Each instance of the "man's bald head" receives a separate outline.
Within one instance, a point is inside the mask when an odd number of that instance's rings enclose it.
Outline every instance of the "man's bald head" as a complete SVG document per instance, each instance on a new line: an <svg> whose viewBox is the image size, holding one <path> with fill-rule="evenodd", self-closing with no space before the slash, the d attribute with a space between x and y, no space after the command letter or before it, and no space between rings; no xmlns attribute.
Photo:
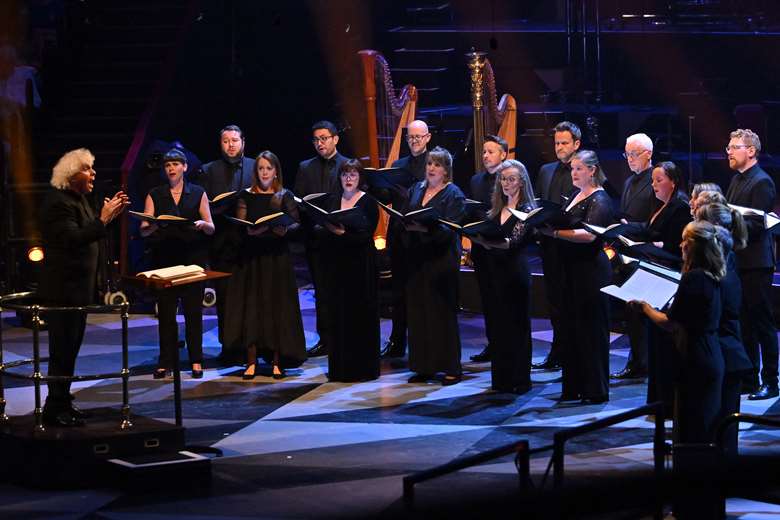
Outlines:
<svg viewBox="0 0 780 520"><path fill-rule="evenodd" d="M409 148L413 156L418 156L426 152L427 145L431 138L427 124L423 121L419 120L413 120L407 127L407 135L406 137Z"/></svg>

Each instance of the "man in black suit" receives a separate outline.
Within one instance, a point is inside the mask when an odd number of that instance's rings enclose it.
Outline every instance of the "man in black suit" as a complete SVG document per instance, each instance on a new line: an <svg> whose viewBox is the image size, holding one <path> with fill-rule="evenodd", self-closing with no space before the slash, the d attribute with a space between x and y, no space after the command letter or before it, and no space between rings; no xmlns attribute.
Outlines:
<svg viewBox="0 0 780 520"><path fill-rule="evenodd" d="M106 198L97 217L85 196L92 192L95 178L94 157L88 150L81 148L64 154L55 165L50 183L55 188L48 196L41 212L41 228L45 255L38 293L45 306L85 306L95 303L99 249L99 241L106 236L106 227L129 203L126 195L120 191L110 199ZM82 311L47 312L49 335L49 376L73 376L77 357L85 331L86 313ZM66 427L82 425L87 414L72 404L73 397L70 393L70 382L49 382L49 391L43 411L44 422L49 425Z"/></svg>
<svg viewBox="0 0 780 520"><path fill-rule="evenodd" d="M194 182L203 187L209 200L223 193L245 189L251 186L254 164L252 159L245 157L245 139L242 131L237 125L227 125L219 131L221 157L202 166ZM240 253L241 237L236 227L230 224L224 215L232 215L234 211L234 204L220 204L211 208L215 231L211 241L209 260L211 269L226 272L233 272ZM218 338L222 348L220 357L223 364L243 363L244 359L225 359L225 352L231 350L223 345L224 316L226 305L227 279L219 279L214 282L218 323Z"/></svg>
<svg viewBox="0 0 780 520"><path fill-rule="evenodd" d="M748 398L752 400L760 400L778 396L778 344L772 312L771 293L775 261L772 235L765 230L764 219L747 217L745 221L748 229L748 245L736 253L738 271L742 286L741 326L744 346L754 366L754 370L746 386L748 391L753 391ZM730 134L730 140L726 149L730 168L736 172L725 195L729 203L766 212L772 211L776 194L774 182L758 163L757 156L761 149L759 137L749 129L738 129ZM759 367L762 386L758 387Z"/></svg>
<svg viewBox="0 0 780 520"><path fill-rule="evenodd" d="M339 181L338 172L341 164L348 160L337 151L337 146L339 139L338 131L334 124L328 121L319 121L312 126L312 143L317 153L315 157L301 162L295 179L294 192L296 196L301 197L315 193L327 193L336 190ZM322 262L320 258L320 245L311 229L311 222L304 218L304 225L306 256L312 278L315 294L316 325L320 340L307 352L310 357L322 356L327 354L327 347L324 343L326 320L325 315L327 304L323 291L318 289L323 287L324 277L328 275L322 271Z"/></svg>
<svg viewBox="0 0 780 520"><path fill-rule="evenodd" d="M389 224L388 235L388 250L390 255L392 275L392 330L389 339L383 348L381 353L382 357L401 357L405 356L406 346L407 325L406 318L406 297L405 290L407 273L405 251L400 245L400 234L403 230L403 226L399 225L397 221L391 220ZM411 153L393 162L391 166L405 171L417 181L422 181L425 177L427 153L427 145L431 138L427 124L420 120L414 120L407 127L406 140ZM398 208L405 203L406 193L391 193L393 207Z"/></svg>
<svg viewBox="0 0 780 520"><path fill-rule="evenodd" d="M629 136L626 140L625 150L623 155L627 161L631 174L625 182L621 196L620 205L621 218L631 222L648 222L653 213L660 207L660 202L655 195L652 185L652 165L653 143L649 136L643 133L639 133ZM647 376L648 358L649 322L641 313L627 312L626 317L628 334L630 342L630 353L626 366L620 371L610 376L616 379L626 379L641 378Z"/></svg>
<svg viewBox="0 0 780 520"><path fill-rule="evenodd" d="M571 178L571 160L581 146L581 130L573 123L564 120L554 128L554 147L557 161L545 164L541 167L534 185L535 197L565 206L567 197L574 189ZM563 351L567 346L561 320L564 294L562 265L555 238L542 235L540 239L541 256L543 264L544 280L553 334L551 349L546 359L531 366L535 369L559 369Z"/></svg>
<svg viewBox="0 0 780 520"><path fill-rule="evenodd" d="M488 208L491 206L496 177L495 172L508 155L508 142L497 135L487 135L483 144L482 156L484 171L475 173L470 180L470 197L474 200L485 203ZM493 300L495 292L492 288L493 281L488 274L485 264L487 252L483 246L472 242L471 257L480 293L483 310L490 305L496 304ZM483 315L485 319L485 331L488 342L483 351L470 357L471 361L483 362L491 360L490 345L493 330L493 326L488 317L496 314L485 311ZM486 215L483 211L481 215L468 216L476 220L486 219Z"/></svg>

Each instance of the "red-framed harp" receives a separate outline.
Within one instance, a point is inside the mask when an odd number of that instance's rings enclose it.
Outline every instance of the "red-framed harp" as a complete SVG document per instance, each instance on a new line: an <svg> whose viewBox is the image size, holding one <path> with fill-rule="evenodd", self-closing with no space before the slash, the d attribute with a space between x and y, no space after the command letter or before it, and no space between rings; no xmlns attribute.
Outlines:
<svg viewBox="0 0 780 520"><path fill-rule="evenodd" d="M388 62L380 52L373 50L361 50L359 53L363 75L363 83L367 120L367 134L370 166L375 168L388 167L399 158L404 128L415 119L417 100L417 89L409 84L397 91L393 83ZM380 250L385 248L389 216L382 210L374 235L375 246Z"/></svg>

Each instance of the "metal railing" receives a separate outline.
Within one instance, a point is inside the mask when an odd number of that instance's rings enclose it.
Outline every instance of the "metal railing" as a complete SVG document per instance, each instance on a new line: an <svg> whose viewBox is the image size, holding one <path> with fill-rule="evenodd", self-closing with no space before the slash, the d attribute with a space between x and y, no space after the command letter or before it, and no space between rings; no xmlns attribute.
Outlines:
<svg viewBox="0 0 780 520"><path fill-rule="evenodd" d="M6 407L3 380L4 376L33 381L35 402L34 414L36 431L44 431L41 397L41 384L56 381L61 382L65 381L75 382L117 378L122 379L122 403L120 428L124 431L133 427L130 419L129 390L128 385L130 376L128 354L128 328L129 306L127 302L117 305L59 306L45 306L34 303L30 304L22 304L19 300L33 300L36 295L31 291L0 296L0 307L5 309L31 313L32 322L33 346L33 358L14 361L6 363L3 357L3 346L2 329L0 325L0 424L6 423L10 420L5 411ZM121 314L122 326L122 368L120 372L91 375L67 376L45 376L41 374L40 333L43 323L41 315L62 312L81 312L85 314L118 310ZM22 374L10 371L8 369L30 364L34 365L32 374Z"/></svg>
<svg viewBox="0 0 780 520"><path fill-rule="evenodd" d="M553 488L559 490L564 486L564 466L565 444L570 440L644 415L654 415L654 436L653 446L655 475L658 480L663 476L665 450L665 427L664 406L661 402L653 403L579 426L559 431L554 434L552 444L529 449L528 440L521 440L477 454L457 459L442 465L408 475L403 478L403 499L407 508L412 508L414 501L414 486L419 483L442 476L498 458L515 453L515 466L518 472L520 490L531 487L530 472L530 455L552 450L553 453L542 482L543 487L551 467L554 473Z"/></svg>
<svg viewBox="0 0 780 520"><path fill-rule="evenodd" d="M724 437L728 428L735 423L743 423L755 424L763 426L767 426L780 427L780 415L775 415L765 416L752 414L738 413L734 413L722 418L716 428L715 437L718 448L723 450L724 444Z"/></svg>

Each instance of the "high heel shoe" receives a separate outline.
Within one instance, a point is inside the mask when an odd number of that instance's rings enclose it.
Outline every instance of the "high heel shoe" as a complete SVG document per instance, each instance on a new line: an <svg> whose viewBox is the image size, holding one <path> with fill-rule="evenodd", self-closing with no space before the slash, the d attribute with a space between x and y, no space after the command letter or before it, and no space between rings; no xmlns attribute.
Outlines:
<svg viewBox="0 0 780 520"><path fill-rule="evenodd" d="M252 365L248 365L246 369L242 375L242 379L245 380L251 380L255 378L256 370L256 365L254 364L250 364ZM250 368L253 369L251 373L249 372Z"/></svg>
<svg viewBox="0 0 780 520"><path fill-rule="evenodd" d="M166 377L168 373L167 369L161 368L157 368L153 373L153 379L162 379Z"/></svg>
<svg viewBox="0 0 780 520"><path fill-rule="evenodd" d="M279 380L283 379L287 376L284 370L277 366L273 366L272 379Z"/></svg>
<svg viewBox="0 0 780 520"><path fill-rule="evenodd" d="M202 378L204 373L202 368L197 369L195 368L195 364L193 364L191 375L193 379L198 379Z"/></svg>

